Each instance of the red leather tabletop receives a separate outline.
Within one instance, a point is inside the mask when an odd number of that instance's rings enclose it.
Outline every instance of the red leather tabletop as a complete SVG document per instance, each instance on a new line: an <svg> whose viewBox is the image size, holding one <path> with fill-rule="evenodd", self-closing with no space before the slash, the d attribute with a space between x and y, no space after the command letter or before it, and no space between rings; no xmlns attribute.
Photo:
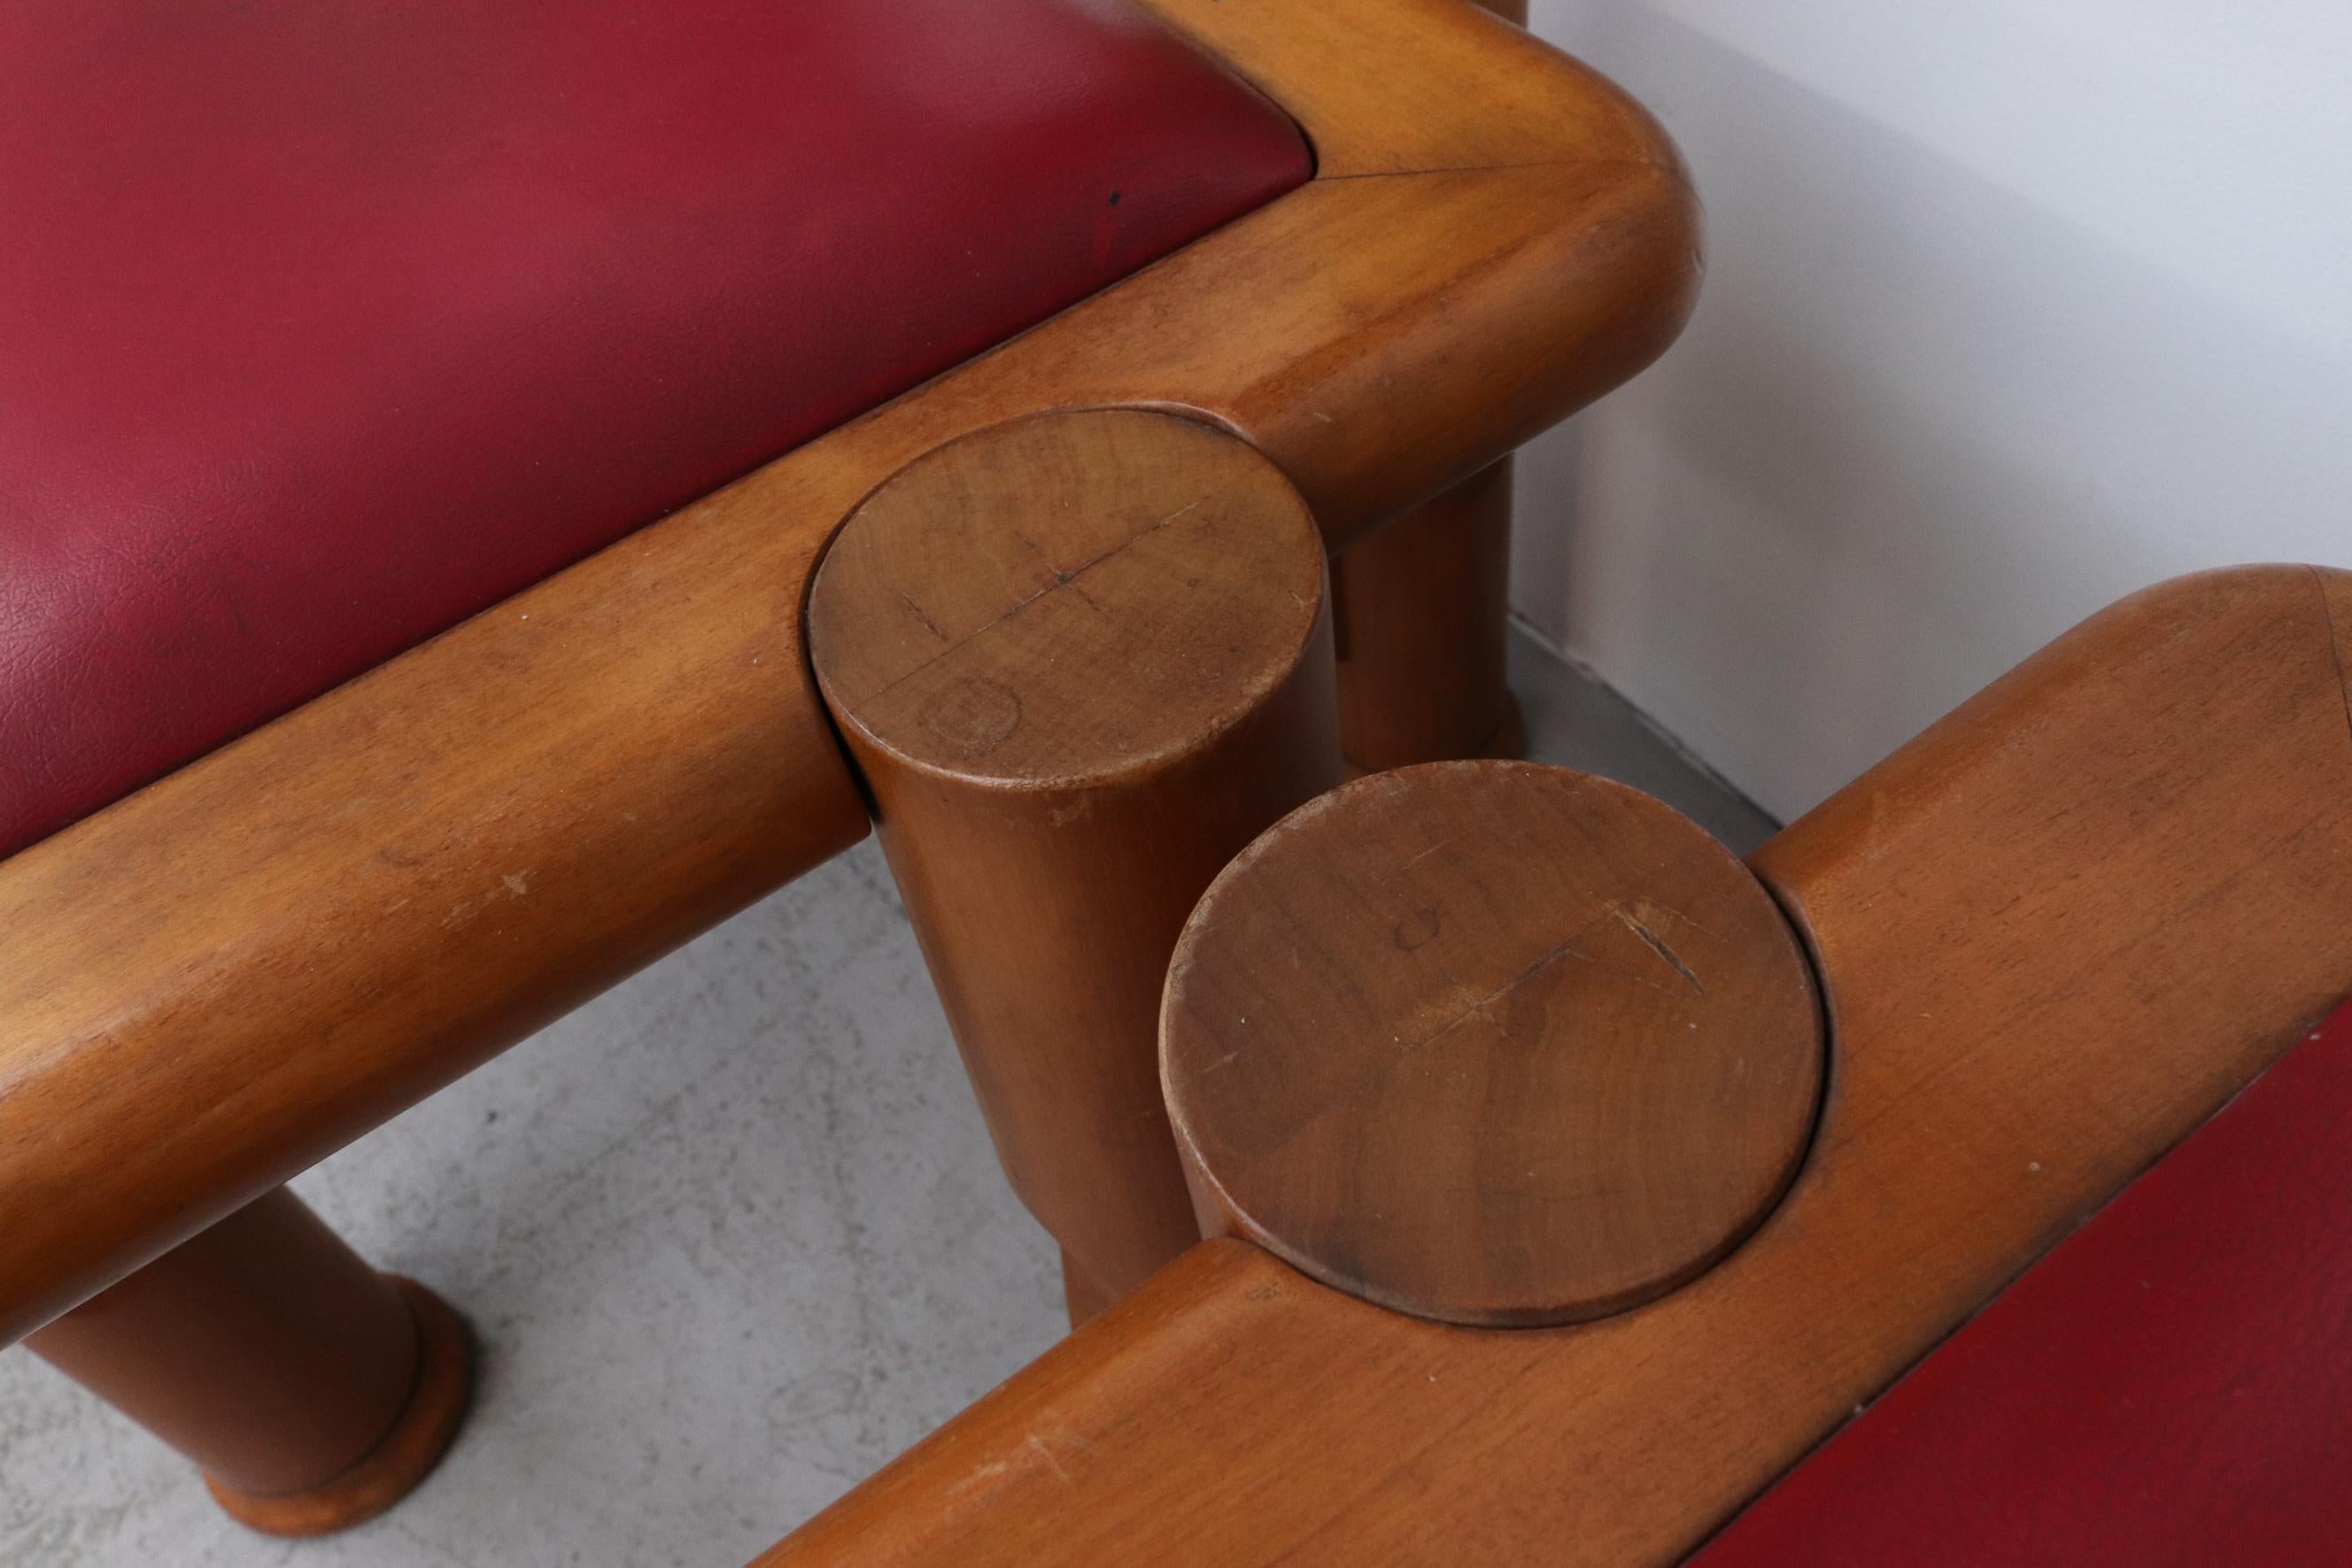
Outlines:
<svg viewBox="0 0 2352 1568"><path fill-rule="evenodd" d="M1856 1420L1755 1503L1693 1561L1706 1568L1927 1568L2030 1564L2296 1568L2352 1563L2352 1007L2345 1009L2003 1293Z"/></svg>
<svg viewBox="0 0 2352 1568"><path fill-rule="evenodd" d="M0 9L0 852L3 855L1067 305L1308 177L1310 155L1289 120L1213 61L1117 0L58 0Z"/></svg>

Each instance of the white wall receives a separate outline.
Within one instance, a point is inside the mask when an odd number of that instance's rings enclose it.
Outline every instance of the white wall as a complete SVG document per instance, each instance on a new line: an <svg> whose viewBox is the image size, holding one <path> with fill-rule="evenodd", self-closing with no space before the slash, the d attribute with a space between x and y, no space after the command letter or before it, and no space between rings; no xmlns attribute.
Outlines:
<svg viewBox="0 0 2352 1568"><path fill-rule="evenodd" d="M1655 369L1528 450L1522 459L1515 598L1522 615L1581 656L1771 811L1795 815L2075 620L2136 587L2187 570L2240 560L2291 559L2352 566L2352 6L2319 0L1984 0L1955 7L1863 0L1534 0L1534 29L1612 75L1657 112L1685 150L1709 214L1709 271L1694 324Z"/></svg>

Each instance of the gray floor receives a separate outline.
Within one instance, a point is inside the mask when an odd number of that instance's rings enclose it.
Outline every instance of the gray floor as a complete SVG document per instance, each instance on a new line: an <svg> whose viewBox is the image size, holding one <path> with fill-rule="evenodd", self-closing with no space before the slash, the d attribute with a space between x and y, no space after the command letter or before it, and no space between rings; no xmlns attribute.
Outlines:
<svg viewBox="0 0 2352 1568"><path fill-rule="evenodd" d="M1063 1325L1055 1250L1004 1188L885 871L869 843L751 910L322 1165L294 1185L373 1260L432 1282L472 1317L484 1345L478 1404L450 1462L385 1519L326 1542L271 1543L226 1522L181 1461L22 1352L0 1355L0 1563L24 1568L302 1564L304 1568L677 1564L733 1568L1053 1343ZM1657 793L1743 851L1771 830L1769 821L1656 737L1624 702L1522 638L1513 655L1534 756L1608 774Z"/></svg>

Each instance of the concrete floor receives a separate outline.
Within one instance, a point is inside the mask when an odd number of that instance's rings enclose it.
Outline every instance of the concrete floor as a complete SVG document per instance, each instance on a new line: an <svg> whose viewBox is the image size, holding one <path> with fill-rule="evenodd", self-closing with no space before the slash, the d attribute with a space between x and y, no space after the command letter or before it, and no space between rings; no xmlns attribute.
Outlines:
<svg viewBox="0 0 2352 1568"><path fill-rule="evenodd" d="M483 1348L477 1407L448 1463L386 1518L331 1540L290 1545L246 1533L216 1512L185 1464L23 1352L0 1355L0 1563L18 1568L194 1568L629 1565L734 1568L1051 1344L1064 1328L1055 1251L1004 1187L887 875L870 841L740 915L319 1166L294 1186L373 1261L431 1282L472 1319ZM1512 654L1533 756L1614 776L1660 795L1743 851L1771 831L1769 820L1679 755L1620 699L1523 638Z"/></svg>

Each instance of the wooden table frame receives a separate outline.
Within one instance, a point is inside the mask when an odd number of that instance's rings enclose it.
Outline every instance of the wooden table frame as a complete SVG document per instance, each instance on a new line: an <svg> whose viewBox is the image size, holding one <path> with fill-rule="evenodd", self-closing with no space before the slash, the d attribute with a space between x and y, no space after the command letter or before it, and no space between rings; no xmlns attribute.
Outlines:
<svg viewBox="0 0 2352 1568"><path fill-rule="evenodd" d="M2181 579L2132 597L2058 639L1749 857L1803 939L1822 989L1832 1045L1830 1084L1811 1153L1781 1206L1730 1259L1654 1303L1591 1323L1549 1329L1472 1330L1402 1316L1313 1282L1243 1240L1208 1240L779 1545L761 1568L826 1563L1275 1564L1280 1563L1659 1564L1675 1562L2298 1040L2352 988L2352 571L2258 566Z"/></svg>
<svg viewBox="0 0 2352 1568"><path fill-rule="evenodd" d="M1696 284L1696 208L1672 148L1643 110L1566 57L1454 0L1300 7L1159 0L1150 4L1297 116L1318 154L1312 183L1006 344L632 537L0 864L0 927L13 934L0 988L0 1183L13 1207L0 1241L0 1328L15 1338L697 933L857 841L866 820L801 658L800 599L832 528L883 475L959 434L1038 408L1126 403L1181 410L1226 426L1272 455L1308 498L1335 548L1490 462L1644 365L1678 330Z"/></svg>
<svg viewBox="0 0 2352 1568"><path fill-rule="evenodd" d="M1135 404L1215 423L1268 454L1308 501L1334 550L1466 477L1647 364L1680 329L1698 279L1696 204L1673 149L1651 118L1594 74L1458 0L1379 0L1317 6L1143 0L1297 118L1319 161L1311 183L981 357L793 453L0 863L0 1344L46 1324L589 997L859 840L867 813L811 682L800 622L812 571L839 520L887 474L958 435L1039 410Z"/></svg>

